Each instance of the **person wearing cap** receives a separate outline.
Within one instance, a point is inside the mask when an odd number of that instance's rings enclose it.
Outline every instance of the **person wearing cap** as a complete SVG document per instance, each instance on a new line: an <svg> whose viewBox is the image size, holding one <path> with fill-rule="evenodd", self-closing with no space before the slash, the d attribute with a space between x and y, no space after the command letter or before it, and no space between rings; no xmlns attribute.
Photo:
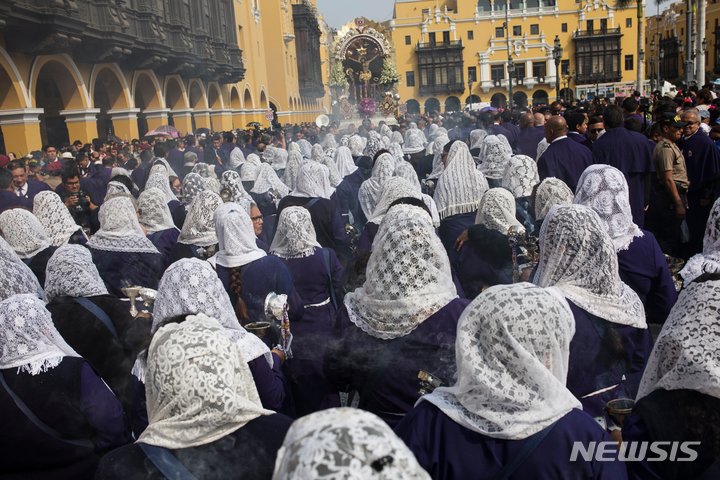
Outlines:
<svg viewBox="0 0 720 480"><path fill-rule="evenodd" d="M697 109L692 108L684 111L680 118L685 124L682 130L683 136L677 144L682 153L686 163L687 175L690 184L687 194L688 209L687 216L687 225L689 230L690 238L685 254L686 258L702 251L702 244L706 224L715 195L717 181L720 176L720 153L709 136L701 132L701 116Z"/></svg>
<svg viewBox="0 0 720 480"><path fill-rule="evenodd" d="M688 124L679 120L668 113L661 121L662 129L662 139L657 144L653 152L653 160L657 176L657 181L653 189L647 216L648 228L653 231L664 252L680 257L681 239L681 225L686 215L686 195L690 183L688 177L685 160L682 151L678 148L677 143L681 136L682 129Z"/></svg>

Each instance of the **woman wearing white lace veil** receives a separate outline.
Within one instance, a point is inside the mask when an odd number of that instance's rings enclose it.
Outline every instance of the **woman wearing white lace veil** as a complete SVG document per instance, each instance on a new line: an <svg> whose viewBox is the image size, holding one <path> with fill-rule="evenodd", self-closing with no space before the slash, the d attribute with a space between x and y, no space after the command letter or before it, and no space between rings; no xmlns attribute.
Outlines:
<svg viewBox="0 0 720 480"><path fill-rule="evenodd" d="M218 242L218 252L208 260L215 268L220 279L235 308L236 314L243 324L264 320L264 305L267 295L272 292L288 295L290 305L294 312L300 311L291 276L284 264L276 258L268 256L258 245L251 220L245 209L234 203L226 203L217 208L214 216Z"/></svg>
<svg viewBox="0 0 720 480"><path fill-rule="evenodd" d="M703 241L703 249L702 253L697 254L690 258L680 272L683 281L686 286L704 274L715 274L720 273L720 198L714 203L706 224L706 228Z"/></svg>
<svg viewBox="0 0 720 480"><path fill-rule="evenodd" d="M653 442L660 441L695 442L693 449L697 454L695 461L677 462L667 461L629 465L629 472L636 478L717 478L720 454L720 363L716 352L720 331L718 316L720 309L720 277L716 274L710 274L689 284L681 293L657 339L640 384L635 406L623 426L623 442Z"/></svg>
<svg viewBox="0 0 720 480"><path fill-rule="evenodd" d="M8 429L3 435L3 470L24 478L92 478L101 456L109 450L132 441L127 428L121 404L88 362L81 358L65 341L54 327L50 314L33 294L16 295L0 303L0 372L3 394L0 398L4 427ZM59 433L63 438L76 440L60 440L35 426L38 421ZM26 412L40 420L31 421ZM9 392L18 399L13 400Z"/></svg>
<svg viewBox="0 0 720 480"><path fill-rule="evenodd" d="M454 375L453 362L456 324L461 312L469 302L459 298L452 277L449 260L437 236L428 211L416 206L402 204L392 207L386 214L373 244L364 285L346 295L336 322L339 342L328 355L325 368L335 385L357 388L360 394L360 408L376 413L394 426L418 399L417 372L422 369L449 381Z"/></svg>
<svg viewBox="0 0 720 480"><path fill-rule="evenodd" d="M329 172L329 178L331 186L335 188L340 184L343 179L338 169L337 164L335 160L335 149L330 149L325 152L325 154L318 162L323 165L327 167Z"/></svg>
<svg viewBox="0 0 720 480"><path fill-rule="evenodd" d="M194 172L189 172L183 180L181 189L183 202L186 208L190 206L195 198L202 192L206 190L207 186L205 180L198 174Z"/></svg>
<svg viewBox="0 0 720 480"><path fill-rule="evenodd" d="M262 155L262 160L272 166L279 178L283 178L284 172L285 171L288 158L288 151L281 148L268 145L265 149Z"/></svg>
<svg viewBox="0 0 720 480"><path fill-rule="evenodd" d="M403 443L381 419L370 413L350 408L337 408L320 411L304 417L294 422L287 434L276 463L273 480L312 480L320 478L351 479L349 478L388 480L429 480L430 476L422 469L413 455Z"/></svg>
<svg viewBox="0 0 720 480"><path fill-rule="evenodd" d="M448 135L440 135L434 140L434 144L433 151L434 151L432 171L428 176L428 179L437 179L444 172L445 165L443 161L444 147L450 142Z"/></svg>
<svg viewBox="0 0 720 480"><path fill-rule="evenodd" d="M387 149L392 154L396 161L398 163L405 160L404 153L400 144L395 142L391 142Z"/></svg>
<svg viewBox="0 0 720 480"><path fill-rule="evenodd" d="M560 179L553 177L548 177L539 184L536 190L533 202L534 204L534 213L536 221L536 229L539 233L543 221L553 206L558 205L568 205L573 203L574 197L572 190Z"/></svg>
<svg viewBox="0 0 720 480"><path fill-rule="evenodd" d="M245 157L243 152L240 147L236 146L230 153L228 158L228 162L226 166L228 170L233 171L237 171L237 169L241 167L245 161Z"/></svg>
<svg viewBox="0 0 720 480"><path fill-rule="evenodd" d="M464 311L459 321L456 345L457 379L453 386L443 386L426 395L395 429L433 478L473 478L479 470L490 478L531 478L547 480L562 478L588 478L599 479L626 478L624 464L616 460L603 463L592 461L568 462L575 442L601 442L610 440L593 419L581 410L581 404L565 386L568 369L569 346L574 332L573 318L566 302L556 293L525 283L492 287L484 292ZM533 452L511 470L507 468L525 448ZM540 441L535 448L526 446Z"/></svg>
<svg viewBox="0 0 720 480"><path fill-rule="evenodd" d="M348 147L350 150L354 159L356 160L360 157L363 156L363 152L365 148L365 145L361 137L357 135L352 135L349 139Z"/></svg>
<svg viewBox="0 0 720 480"><path fill-rule="evenodd" d="M336 188L336 194L342 216L346 224L356 224L360 223L363 217L358 198L358 194L360 187L365 180L361 169L356 166L349 148L341 146L336 149L334 160L336 165L338 174L342 179Z"/></svg>
<svg viewBox="0 0 720 480"><path fill-rule="evenodd" d="M422 193L422 187L413 166L408 162L403 160L397 164L394 172L394 176L403 178L413 185L421 194L423 202L425 203L430 211L435 226L439 228L440 222L440 217L434 199L429 195Z"/></svg>
<svg viewBox="0 0 720 480"><path fill-rule="evenodd" d="M283 182L288 186L291 191L295 188L297 182L297 178L301 166L305 161L302 156L299 152L289 151L287 164L283 176Z"/></svg>
<svg viewBox="0 0 720 480"><path fill-rule="evenodd" d="M287 196L282 199L278 206L278 216L286 208L290 206L303 206L310 211L318 241L322 246L334 249L340 258L344 260L349 258L349 240L345 231L345 226L337 200L329 181L329 173L327 167L316 162L308 161L301 166L297 181L296 188Z"/></svg>
<svg viewBox="0 0 720 480"><path fill-rule="evenodd" d="M87 241L87 236L80 226L75 222L68 209L64 204L57 193L50 191L42 191L35 195L33 202L33 213L38 219L43 226L50 240L52 245L58 247L68 243L85 244Z"/></svg>
<svg viewBox="0 0 720 480"><path fill-rule="evenodd" d="M512 155L512 149L509 144L507 138L503 135L487 135L482 141L479 147L478 158L480 162L477 168L483 173L492 187L499 187L505 169Z"/></svg>
<svg viewBox="0 0 720 480"><path fill-rule="evenodd" d="M605 424L604 409L606 402L616 398L633 398L652 345L652 339L646 323L643 305L637 294L620 279L616 252L612 241L600 219L592 209L580 205L554 206L542 225L539 242L539 262L533 282L542 287L557 287L568 301L575 317L576 331L570 350L570 364L567 386L583 404L583 409Z"/></svg>
<svg viewBox="0 0 720 480"><path fill-rule="evenodd" d="M178 199L172 190L167 173L167 170L161 165L154 165L152 169L144 188L146 190L152 188L157 188L161 190L165 196L166 202L177 201Z"/></svg>
<svg viewBox="0 0 720 480"><path fill-rule="evenodd" d="M30 269L42 286L45 280L45 270L47 262L57 247L52 246L51 241L39 220L30 212L23 209L15 208L0 213L0 232L5 240Z"/></svg>
<svg viewBox="0 0 720 480"><path fill-rule="evenodd" d="M240 176L246 191L250 191L253 187L255 181L260 171L262 163L259 156L253 153L254 154L249 154L245 162L240 170Z"/></svg>
<svg viewBox="0 0 720 480"><path fill-rule="evenodd" d="M269 164L265 163L261 165L261 166L253 187L250 193L261 194L269 192L271 189L274 193L274 196L279 199L289 194L289 189L285 184L281 182L274 170Z"/></svg>
<svg viewBox="0 0 720 480"><path fill-rule="evenodd" d="M438 181L433 195L441 221L438 233L449 256L452 265L454 265L457 255L454 245L456 240L469 226L474 224L475 216L483 193L488 190L488 183L483 174L476 169L474 161L466 144L461 141L454 141L445 145L443 150L447 155L444 161L446 166Z"/></svg>
<svg viewBox="0 0 720 480"><path fill-rule="evenodd" d="M330 133L326 133L324 137L323 136L322 146L324 149L333 148L337 148L338 146L336 139L334 134Z"/></svg>
<svg viewBox="0 0 720 480"><path fill-rule="evenodd" d="M319 162L324 158L325 154L323 147L319 144L315 144L312 146L311 153L311 160Z"/></svg>
<svg viewBox="0 0 720 480"><path fill-rule="evenodd" d="M524 155L513 155L504 170L501 182L501 187L510 191L515 199L516 207L516 216L519 222L521 222L528 235L537 235L533 209L531 207L531 198L535 188L539 183L539 179L536 162L528 156Z"/></svg>
<svg viewBox="0 0 720 480"><path fill-rule="evenodd" d="M592 165L583 172L578 182L574 203L592 208L598 215L610 236L618 256L620 278L637 293L643 303L648 322L660 324L664 322L677 298L675 286L661 247L651 232L640 229L633 221L627 182L624 175L620 170L608 165Z"/></svg>
<svg viewBox="0 0 720 480"><path fill-rule="evenodd" d="M55 326L72 348L90 362L119 398L128 416L133 416L135 397L134 385L131 381L130 372L136 357L145 348L150 339L150 319L139 315L136 319L130 315L127 303L109 293L94 264L89 250L78 245L65 245L58 249L48 263L47 269L46 290L49 302L46 308L50 311Z"/></svg>
<svg viewBox="0 0 720 480"><path fill-rule="evenodd" d="M288 195L290 192L289 188L278 178L272 167L268 163L263 163L260 168L259 173L250 192L253 201L260 212L263 223L263 232L260 238L264 244L269 244L272 240L272 234L275 230L275 226L277 221L277 206L282 198Z"/></svg>
<svg viewBox="0 0 720 480"><path fill-rule="evenodd" d="M206 163L200 162L195 165L192 170L192 173L197 173L205 180L206 188L216 193L219 193L221 188L215 172L215 169Z"/></svg>
<svg viewBox="0 0 720 480"><path fill-rule="evenodd" d="M163 257L147 237L139 222L135 208L131 199L127 197L116 197L109 200L102 205L99 213L100 229L92 236L87 245L92 254L93 260L109 292L120 297L124 296L122 288L134 285L151 288L156 287L165 265Z"/></svg>
<svg viewBox="0 0 720 480"><path fill-rule="evenodd" d="M476 157L479 155L480 151L483 141L488 135L487 131L482 129L475 129L470 132L469 140L470 142L469 148L473 156Z"/></svg>
<svg viewBox="0 0 720 480"><path fill-rule="evenodd" d="M146 188L138 198L139 221L147 233L147 237L164 257L166 262L165 265L169 264L170 253L177 241L180 231L175 225L169 208L165 200L164 194L157 188Z"/></svg>
<svg viewBox="0 0 720 480"><path fill-rule="evenodd" d="M309 160L312 158L312 144L308 140L304 139L297 140L295 143L298 147L301 154L304 159Z"/></svg>
<svg viewBox="0 0 720 480"><path fill-rule="evenodd" d="M229 193L229 201L236 203L244 199L252 200L252 198L249 193L246 192L242 184L239 173L233 170L226 170L221 176L221 183L222 189ZM226 193L220 193L224 196Z"/></svg>
<svg viewBox="0 0 720 480"><path fill-rule="evenodd" d="M467 298L473 299L485 289L496 285L513 283L513 258L508 234L511 230L520 234L525 234L524 228L516 218L516 204L512 194L504 188L492 188L483 195L477 212L474 224L467 229L458 241L459 249L458 259L455 265L457 276Z"/></svg>
<svg viewBox="0 0 720 480"><path fill-rule="evenodd" d="M359 204L366 219L369 218L372 214L380 198L384 184L393 176L396 161L390 153L383 153L375 160L375 164L372 168L372 174L370 178L362 183L358 192Z"/></svg>
<svg viewBox="0 0 720 480"><path fill-rule="evenodd" d="M323 368L325 346L331 339L338 303L342 301L344 270L333 250L321 247L317 240L310 213L303 207L294 206L283 209L271 248L272 255L280 260L288 269L296 292L304 310L302 319L293 323L293 360L285 366L292 390L296 414L300 416L321 409L339 405L339 397L325 379Z"/></svg>
<svg viewBox="0 0 720 480"><path fill-rule="evenodd" d="M282 440L291 422L289 418L271 411L261 404L261 395L244 360L243 344L233 343L217 320L201 313L189 316L180 323L167 324L156 332L149 347L146 389L148 413L150 423L137 442L114 451L105 456L97 472L97 477L110 480L143 477L159 478L163 475L148 457L150 449L162 449L183 466L193 478L221 477L226 478L269 478ZM254 452L248 455L249 444ZM177 352L190 352L186 356Z"/></svg>
<svg viewBox="0 0 720 480"><path fill-rule="evenodd" d="M200 193L191 204L184 224L177 242L172 251L170 261L174 262L182 258L198 258L205 259L214 254L218 241L215 230L214 215L216 209L223 204L222 198L213 192L206 190Z"/></svg>
<svg viewBox="0 0 720 480"><path fill-rule="evenodd" d="M14 268L2 276L2 280L0 280L0 295L3 300L17 293L35 293L38 298L45 299L45 294L42 286L33 272L20 258L11 246L0 236L0 264L7 266L13 264Z"/></svg>

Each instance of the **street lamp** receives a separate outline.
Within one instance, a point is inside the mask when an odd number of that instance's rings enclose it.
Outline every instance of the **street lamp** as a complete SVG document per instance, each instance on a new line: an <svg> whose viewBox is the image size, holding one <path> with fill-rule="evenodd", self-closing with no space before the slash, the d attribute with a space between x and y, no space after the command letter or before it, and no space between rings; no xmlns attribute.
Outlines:
<svg viewBox="0 0 720 480"><path fill-rule="evenodd" d="M559 100L560 78L560 72L559 68L563 52L563 49L558 35L556 35L554 41L554 47L552 53L556 69L556 86L556 100Z"/></svg>
<svg viewBox="0 0 720 480"><path fill-rule="evenodd" d="M514 101L513 92L513 85L512 81L515 74L516 67L510 54L508 54L508 61L507 65L508 77L509 97L508 106L511 111Z"/></svg>
<svg viewBox="0 0 720 480"><path fill-rule="evenodd" d="M659 58L658 67L658 90L662 90L661 85L661 73L664 68L663 69L664 61L664 57L665 53L663 48L660 48L658 54Z"/></svg>
<svg viewBox="0 0 720 480"><path fill-rule="evenodd" d="M653 37L650 44L650 55L651 77L651 91L655 91L656 78L655 63L655 57L654 53L656 47L655 38Z"/></svg>
<svg viewBox="0 0 720 480"><path fill-rule="evenodd" d="M468 77L468 87L469 93L466 104L468 107L472 102L472 95L473 97L472 89L474 81L472 77Z"/></svg>

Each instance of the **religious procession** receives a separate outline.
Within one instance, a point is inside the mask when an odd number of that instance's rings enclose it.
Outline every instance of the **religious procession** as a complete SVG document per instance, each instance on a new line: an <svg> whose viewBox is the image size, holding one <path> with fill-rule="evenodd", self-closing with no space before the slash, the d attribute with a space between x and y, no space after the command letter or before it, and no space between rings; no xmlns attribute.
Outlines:
<svg viewBox="0 0 720 480"><path fill-rule="evenodd" d="M352 2L313 0L94 2L17 0L0 4L0 418L0 480L246 479L717 480L720 474L720 85L699 55L678 68L683 47L706 49L704 19L720 13L704 2L679 3L647 19L635 4L531 0L521 2L401 0L356 6L390 15L385 22L359 16L347 22Z"/></svg>

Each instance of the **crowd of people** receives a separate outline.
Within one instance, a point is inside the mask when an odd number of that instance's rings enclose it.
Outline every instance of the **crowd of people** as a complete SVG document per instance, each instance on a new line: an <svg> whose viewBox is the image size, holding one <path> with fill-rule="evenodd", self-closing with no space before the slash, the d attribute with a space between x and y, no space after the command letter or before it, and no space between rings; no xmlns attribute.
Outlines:
<svg viewBox="0 0 720 480"><path fill-rule="evenodd" d="M283 128L52 146L24 157L0 156L0 409L5 433L0 440L1 478L48 479L274 478L493 479L720 479L720 150L713 140L720 112L712 93L703 89L645 104L638 96L614 102L561 103L518 111L493 109L400 117L395 124L296 125ZM273 301L284 305L285 321L275 325L269 315ZM577 455L597 444L615 446L615 454ZM678 462L678 445L689 442L692 459ZM667 453L654 463L644 453L659 448ZM634 462L621 457L628 449L636 453Z"/></svg>

